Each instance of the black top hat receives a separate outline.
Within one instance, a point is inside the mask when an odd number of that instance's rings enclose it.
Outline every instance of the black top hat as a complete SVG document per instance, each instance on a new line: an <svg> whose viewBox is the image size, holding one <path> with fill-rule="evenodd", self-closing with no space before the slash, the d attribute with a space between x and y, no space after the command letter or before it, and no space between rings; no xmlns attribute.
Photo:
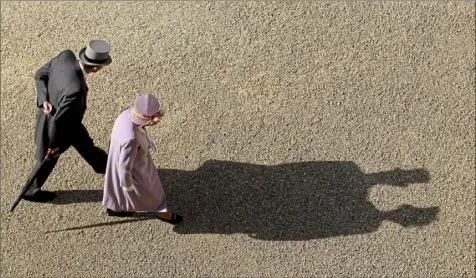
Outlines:
<svg viewBox="0 0 476 278"><path fill-rule="evenodd" d="M91 66L107 66L113 61L109 54L111 48L107 41L101 40L91 40L86 48L81 49L79 53L79 59L85 64Z"/></svg>

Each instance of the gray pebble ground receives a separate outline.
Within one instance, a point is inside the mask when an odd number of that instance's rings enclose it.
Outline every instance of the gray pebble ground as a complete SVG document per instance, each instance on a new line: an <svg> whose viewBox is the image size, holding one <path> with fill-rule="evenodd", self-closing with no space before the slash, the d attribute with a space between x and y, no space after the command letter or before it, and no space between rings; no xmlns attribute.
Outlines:
<svg viewBox="0 0 476 278"><path fill-rule="evenodd" d="M93 2L1 2L1 277L274 277L475 277L475 2ZM72 148L65 153L44 188L59 192L55 204L20 203L13 215L8 212L34 164L35 92L34 71L67 47L77 53L91 39L107 39L112 44L113 63L104 71L88 78L88 109L84 122L98 146L107 148L111 128L120 111L142 93L154 93L167 109L163 123L149 130L160 146L152 155L165 184L170 208L187 218L178 228L151 218L109 218L101 204L103 178L89 167ZM394 168L401 168L407 175L397 175ZM411 222L420 226L399 225ZM392 213L402 205L411 205Z"/></svg>

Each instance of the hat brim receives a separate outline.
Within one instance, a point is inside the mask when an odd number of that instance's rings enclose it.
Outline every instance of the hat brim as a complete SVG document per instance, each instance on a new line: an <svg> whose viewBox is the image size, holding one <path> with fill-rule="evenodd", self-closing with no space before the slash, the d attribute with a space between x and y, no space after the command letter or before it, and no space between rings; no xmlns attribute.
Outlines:
<svg viewBox="0 0 476 278"><path fill-rule="evenodd" d="M138 126L142 126L148 123L147 121L140 119L136 117L132 114L132 107L134 106L132 106L128 108L128 112L130 120L135 124L140 125Z"/></svg>
<svg viewBox="0 0 476 278"><path fill-rule="evenodd" d="M92 66L109 66L107 65L111 64L112 60L111 56L109 55L107 60L105 62L101 63L93 63L87 60L85 56L85 54L86 48L82 48L84 49L81 49L78 56L81 61L82 62L87 65Z"/></svg>

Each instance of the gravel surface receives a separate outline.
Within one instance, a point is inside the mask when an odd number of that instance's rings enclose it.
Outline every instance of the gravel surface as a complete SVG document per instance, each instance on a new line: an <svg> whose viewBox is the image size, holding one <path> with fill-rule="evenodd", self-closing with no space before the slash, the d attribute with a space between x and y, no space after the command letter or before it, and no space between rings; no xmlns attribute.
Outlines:
<svg viewBox="0 0 476 278"><path fill-rule="evenodd" d="M475 2L396 2L81 2L1 2L1 277L284 277L475 277ZM104 71L88 78L88 108L84 122L98 146L106 148L115 117L141 93L154 93L167 109L163 123L149 130L160 146L152 155L165 185L170 208L186 217L184 224L176 227L148 217L119 219L107 216L101 204L103 177L93 171L72 148L64 154L44 187L60 195L54 204L21 202L13 214L8 212L34 164L35 92L33 72L62 50L70 48L77 53L91 39L106 39L112 44L113 63Z"/></svg>

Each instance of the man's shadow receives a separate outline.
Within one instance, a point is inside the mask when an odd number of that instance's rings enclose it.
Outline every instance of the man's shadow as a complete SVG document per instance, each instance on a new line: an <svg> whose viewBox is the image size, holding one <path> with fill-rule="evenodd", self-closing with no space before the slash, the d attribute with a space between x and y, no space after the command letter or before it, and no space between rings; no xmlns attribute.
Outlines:
<svg viewBox="0 0 476 278"><path fill-rule="evenodd" d="M439 207L419 208L404 204L394 210L385 212L377 209L368 198L369 189L376 184L385 184L403 187L413 183L426 183L431 178L425 169L397 170L368 174L363 173L355 163L342 161L329 161L292 163L270 166L213 160L205 162L200 168L193 171L187 171L168 169L159 169L158 171L164 185L170 210L184 215L186 221L174 227L174 231L181 234L200 234L211 233L222 234L243 233L262 240L306 240L369 233L376 231L383 220L388 220L406 227L427 225L434 221L439 211ZM59 193L57 203L88 202L100 202L102 198L102 191L64 191Z"/></svg>

